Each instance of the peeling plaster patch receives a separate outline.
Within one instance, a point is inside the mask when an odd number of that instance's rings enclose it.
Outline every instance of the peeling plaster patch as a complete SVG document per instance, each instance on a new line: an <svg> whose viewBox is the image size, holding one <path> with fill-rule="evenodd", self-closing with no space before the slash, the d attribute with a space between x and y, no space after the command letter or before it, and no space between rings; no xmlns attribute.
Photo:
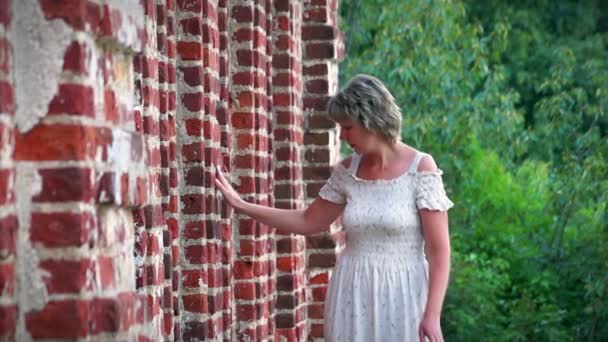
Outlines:
<svg viewBox="0 0 608 342"><path fill-rule="evenodd" d="M45 307L48 300L48 294L42 278L47 275L39 269L39 256L30 241L31 210L32 197L40 193L42 189L42 181L40 176L35 168L31 166L18 163L16 166L16 173L15 186L17 215L19 223L19 228L17 238L17 251L16 266L17 286L19 313L16 336L18 341L27 341L31 340L25 325L25 314L31 310L39 310Z"/></svg>
<svg viewBox="0 0 608 342"><path fill-rule="evenodd" d="M113 139L112 140L112 144L108 147L107 152L107 156L109 163L113 166L113 170L117 172L128 172L131 165L131 134L121 129L113 129L112 132Z"/></svg>
<svg viewBox="0 0 608 342"><path fill-rule="evenodd" d="M141 49L143 45L138 35L138 28L144 28L144 10L143 6L139 0L104 0L100 3L106 4L110 7L116 9L132 18L133 22L124 23L118 28L118 32L116 34L119 42L126 46L133 47L137 50ZM124 16L123 16L123 21L128 19Z"/></svg>
<svg viewBox="0 0 608 342"><path fill-rule="evenodd" d="M134 78L132 56L128 55L115 55L113 59L113 66L108 66L107 69L114 71L114 75L115 77L112 85L115 90L115 93L117 104L126 108L133 108L135 103L134 86L135 83Z"/></svg>
<svg viewBox="0 0 608 342"><path fill-rule="evenodd" d="M141 3L141 1L137 0L105 0L101 2L107 4L111 7L118 9L132 16L135 21L135 24L140 27L144 25L144 9Z"/></svg>
<svg viewBox="0 0 608 342"><path fill-rule="evenodd" d="M14 16L14 27L12 31L12 41L14 45L15 82L16 114L15 119L17 127L21 133L27 132L37 124L48 112L48 106L57 91L64 61L64 54L72 39L73 32L69 26L59 19L48 21L44 17L38 1L12 1L12 12Z"/></svg>
<svg viewBox="0 0 608 342"><path fill-rule="evenodd" d="M104 241L104 244L110 246L123 246L111 254L116 264L121 266L115 269L114 277L117 288L123 290L131 290L135 288L135 271L136 257L133 256L134 237L132 233L134 229L133 224L133 218L130 210L115 206L99 206L98 211L99 223L103 236L99 236L98 241ZM97 279L96 285L101 289L100 279Z"/></svg>

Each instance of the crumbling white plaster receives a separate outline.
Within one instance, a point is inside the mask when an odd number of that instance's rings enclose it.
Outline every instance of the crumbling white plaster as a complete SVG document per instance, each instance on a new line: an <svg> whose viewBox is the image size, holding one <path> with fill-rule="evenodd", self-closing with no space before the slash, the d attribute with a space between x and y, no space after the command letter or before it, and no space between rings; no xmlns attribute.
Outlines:
<svg viewBox="0 0 608 342"><path fill-rule="evenodd" d="M38 1L12 1L13 27L11 34L11 41L14 49L16 116L15 117L16 125L20 132L26 132L33 128L48 111L48 105L53 98L57 91L64 60L64 54L73 37L73 31L63 20L45 20Z"/></svg>
<svg viewBox="0 0 608 342"><path fill-rule="evenodd" d="M18 163L16 167L15 188L18 225L16 263L17 299L20 310L18 319L16 336L18 341L28 341L32 339L27 332L25 325L25 314L31 310L39 310L45 307L48 300L48 293L43 279L46 275L39 269L39 257L36 250L32 245L30 241L30 233L32 205L32 197L40 193L42 189L42 180L36 169L32 166L25 163Z"/></svg>
<svg viewBox="0 0 608 342"><path fill-rule="evenodd" d="M112 143L107 150L107 154L108 162L112 165L112 169L117 172L128 172L131 166L131 134L121 129L112 129Z"/></svg>

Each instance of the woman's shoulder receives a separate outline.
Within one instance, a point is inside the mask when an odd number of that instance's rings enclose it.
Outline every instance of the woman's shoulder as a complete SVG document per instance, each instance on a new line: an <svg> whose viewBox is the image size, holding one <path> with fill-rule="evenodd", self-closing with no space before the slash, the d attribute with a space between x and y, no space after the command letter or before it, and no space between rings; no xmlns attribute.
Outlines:
<svg viewBox="0 0 608 342"><path fill-rule="evenodd" d="M434 160L433 156L430 154L423 152L417 150L416 152L417 154L415 161L416 160L418 165L416 165L416 171L419 172L436 172L438 169L438 167Z"/></svg>

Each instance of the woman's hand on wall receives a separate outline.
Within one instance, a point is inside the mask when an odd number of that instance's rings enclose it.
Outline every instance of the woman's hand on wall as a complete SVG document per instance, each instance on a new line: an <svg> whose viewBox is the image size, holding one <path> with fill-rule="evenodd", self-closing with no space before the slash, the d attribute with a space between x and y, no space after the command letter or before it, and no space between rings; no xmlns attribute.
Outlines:
<svg viewBox="0 0 608 342"><path fill-rule="evenodd" d="M240 210L243 206L244 202L245 202L231 185L229 181L225 177L222 171L219 166L216 166L216 174L215 183L216 187L220 190L226 202L236 210Z"/></svg>

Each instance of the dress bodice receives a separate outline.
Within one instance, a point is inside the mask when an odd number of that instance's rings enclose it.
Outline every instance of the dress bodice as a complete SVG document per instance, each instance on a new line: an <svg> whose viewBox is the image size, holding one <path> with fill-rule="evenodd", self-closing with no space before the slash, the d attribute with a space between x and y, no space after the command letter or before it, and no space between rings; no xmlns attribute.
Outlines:
<svg viewBox="0 0 608 342"><path fill-rule="evenodd" d="M339 163L327 184L320 192L321 197L336 203L346 203L342 219L343 227L347 234L346 254L355 253L372 253L376 256L385 255L397 256L412 255L421 255L424 245L419 216L418 209L423 208L434 210L448 210L453 204L446 196L441 177L443 171L423 172L417 171L418 165L425 154L419 152L406 172L393 179L368 180L357 177L357 170L361 157L355 153L348 168Z"/></svg>

